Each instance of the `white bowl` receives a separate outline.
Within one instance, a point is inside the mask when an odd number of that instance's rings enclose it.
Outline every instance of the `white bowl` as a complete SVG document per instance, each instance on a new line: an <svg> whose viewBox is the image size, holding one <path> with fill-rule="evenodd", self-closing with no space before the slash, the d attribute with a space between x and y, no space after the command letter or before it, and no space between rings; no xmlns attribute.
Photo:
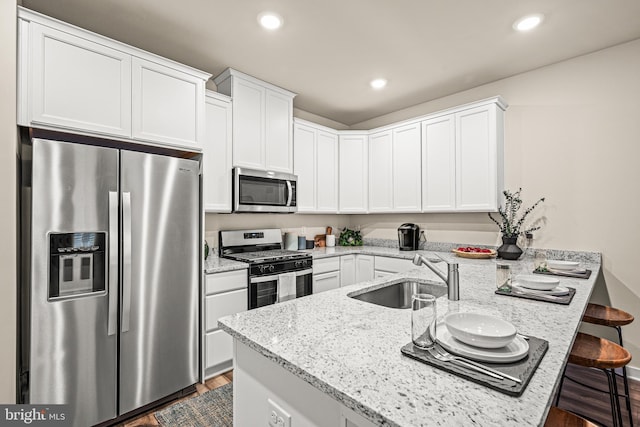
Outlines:
<svg viewBox="0 0 640 427"><path fill-rule="evenodd" d="M482 348L498 348L503 347L512 342L517 332L515 327L510 323L502 319L493 316L475 313L451 313L444 317L443 323L452 336L462 342L469 345Z"/></svg>
<svg viewBox="0 0 640 427"><path fill-rule="evenodd" d="M547 264L548 268L558 270L574 270L578 268L579 266L579 262L570 261L556 260L547 260Z"/></svg>
<svg viewBox="0 0 640 427"><path fill-rule="evenodd" d="M545 276L537 275L518 275L515 279L521 287L524 287L530 289L541 290L548 291L556 288L559 284L559 279L554 278Z"/></svg>

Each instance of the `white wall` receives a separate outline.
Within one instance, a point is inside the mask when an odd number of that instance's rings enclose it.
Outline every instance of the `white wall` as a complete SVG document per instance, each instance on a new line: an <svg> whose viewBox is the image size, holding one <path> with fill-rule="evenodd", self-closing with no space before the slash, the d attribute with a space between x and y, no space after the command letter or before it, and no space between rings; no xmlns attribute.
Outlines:
<svg viewBox="0 0 640 427"><path fill-rule="evenodd" d="M640 283L637 272L637 244L640 240L640 193L637 188L640 177L640 39L631 42L525 73L358 124L352 127L368 129L495 95L502 95L510 105L505 114L505 182L507 188L514 189L522 186L526 204L542 196L548 198L539 214L546 216L546 226L535 234L534 246L560 249L597 251L603 254L603 278L599 280L593 301L616 306L640 317ZM353 221L364 225L365 229L382 228L374 233L394 239L396 226L407 220L426 226L429 241L459 241L468 234L468 243L496 243L498 231L492 227L485 214L422 214L424 215L366 216L353 217ZM626 346L634 355L631 365L640 367L640 320L623 328Z"/></svg>
<svg viewBox="0 0 640 427"><path fill-rule="evenodd" d="M0 351L0 403L15 403L16 333L16 188L16 143L17 139L16 112L16 1L2 0L0 4L0 170L0 198L3 202L0 211L0 233L3 237L3 243L0 247L0 292Z"/></svg>

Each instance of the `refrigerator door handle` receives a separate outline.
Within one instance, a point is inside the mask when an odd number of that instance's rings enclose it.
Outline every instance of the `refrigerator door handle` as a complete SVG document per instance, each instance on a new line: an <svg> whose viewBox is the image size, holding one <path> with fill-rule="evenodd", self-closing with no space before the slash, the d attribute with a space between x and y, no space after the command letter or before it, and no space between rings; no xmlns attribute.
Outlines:
<svg viewBox="0 0 640 427"><path fill-rule="evenodd" d="M122 267L123 275L122 302L122 320L121 333L129 331L130 321L131 299L131 272L132 268L131 261L131 256L132 252L131 245L131 192L122 192L123 215L122 219L123 229L123 233L122 237L123 247Z"/></svg>
<svg viewBox="0 0 640 427"><path fill-rule="evenodd" d="M108 290L109 295L108 300L108 336L114 335L117 331L118 295L118 236L119 232L118 227L118 192L109 192L109 251Z"/></svg>

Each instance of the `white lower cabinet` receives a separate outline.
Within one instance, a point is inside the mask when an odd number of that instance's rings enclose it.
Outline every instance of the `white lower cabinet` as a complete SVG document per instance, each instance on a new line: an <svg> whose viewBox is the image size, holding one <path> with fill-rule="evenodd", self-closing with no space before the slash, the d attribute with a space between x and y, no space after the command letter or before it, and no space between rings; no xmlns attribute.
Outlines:
<svg viewBox="0 0 640 427"><path fill-rule="evenodd" d="M358 283L373 280L375 276L374 275L374 256L368 255L358 254L356 257L356 283Z"/></svg>
<svg viewBox="0 0 640 427"><path fill-rule="evenodd" d="M203 324L205 328L203 348L204 352L203 359L204 363L202 376L203 380L229 370L233 368L233 348L231 335L218 328L218 318L246 311L248 306L248 286L247 269L206 275L204 314Z"/></svg>
<svg viewBox="0 0 640 427"><path fill-rule="evenodd" d="M340 257L328 257L330 258L325 258L314 260L313 265L313 294L339 288L341 284L340 277Z"/></svg>
<svg viewBox="0 0 640 427"><path fill-rule="evenodd" d="M344 255L340 257L340 286L342 287L350 285L356 283L356 255Z"/></svg>
<svg viewBox="0 0 640 427"><path fill-rule="evenodd" d="M415 267L411 260L389 257L379 256L375 256L374 264L375 272L375 277L376 279L387 276L393 274L407 271Z"/></svg>

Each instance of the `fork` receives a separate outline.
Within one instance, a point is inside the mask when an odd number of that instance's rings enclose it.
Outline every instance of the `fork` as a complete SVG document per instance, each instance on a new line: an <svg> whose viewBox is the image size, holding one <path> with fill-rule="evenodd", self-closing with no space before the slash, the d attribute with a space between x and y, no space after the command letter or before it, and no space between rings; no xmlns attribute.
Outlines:
<svg viewBox="0 0 640 427"><path fill-rule="evenodd" d="M454 362L490 376L497 379L508 379L519 384L523 382L520 379L498 371L481 364L465 358L448 353L437 344L433 344L435 345L427 349L432 356L437 359L444 362Z"/></svg>

